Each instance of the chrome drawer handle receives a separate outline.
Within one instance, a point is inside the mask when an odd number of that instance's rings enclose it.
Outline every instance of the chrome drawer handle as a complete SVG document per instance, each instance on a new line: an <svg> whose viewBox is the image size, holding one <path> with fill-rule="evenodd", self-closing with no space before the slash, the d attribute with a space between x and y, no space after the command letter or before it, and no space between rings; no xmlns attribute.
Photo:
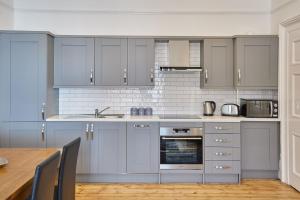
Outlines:
<svg viewBox="0 0 300 200"><path fill-rule="evenodd" d="M215 155L218 156L225 156L227 154L223 152L216 152Z"/></svg>
<svg viewBox="0 0 300 200"><path fill-rule="evenodd" d="M220 166L219 165L215 166L216 169L220 169L223 170L231 168L230 166L221 166L223 165Z"/></svg>
<svg viewBox="0 0 300 200"><path fill-rule="evenodd" d="M224 128L221 126L216 126L215 129L218 130L229 130L225 128Z"/></svg>
<svg viewBox="0 0 300 200"><path fill-rule="evenodd" d="M225 141L224 139L215 139L215 142L222 143L226 142Z"/></svg>
<svg viewBox="0 0 300 200"><path fill-rule="evenodd" d="M134 124L134 127L137 128L149 128L150 126L151 125L139 124Z"/></svg>

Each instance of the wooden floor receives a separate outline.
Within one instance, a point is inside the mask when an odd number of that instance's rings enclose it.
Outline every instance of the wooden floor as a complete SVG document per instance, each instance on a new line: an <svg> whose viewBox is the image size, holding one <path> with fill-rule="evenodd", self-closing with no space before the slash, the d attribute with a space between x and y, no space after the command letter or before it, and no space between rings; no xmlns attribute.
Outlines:
<svg viewBox="0 0 300 200"><path fill-rule="evenodd" d="M293 188L281 183L276 180L245 180L239 185L212 185L190 184L160 184L162 185L154 184L78 184L76 190L76 200L205 200L244 200L248 199L255 200L300 200L300 193L293 189Z"/></svg>

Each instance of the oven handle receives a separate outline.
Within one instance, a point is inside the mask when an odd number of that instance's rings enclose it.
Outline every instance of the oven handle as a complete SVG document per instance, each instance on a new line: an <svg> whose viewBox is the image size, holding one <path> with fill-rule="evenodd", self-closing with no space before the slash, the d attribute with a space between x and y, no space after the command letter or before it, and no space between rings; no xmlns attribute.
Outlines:
<svg viewBox="0 0 300 200"><path fill-rule="evenodd" d="M273 117L273 101L270 101L270 117Z"/></svg>
<svg viewBox="0 0 300 200"><path fill-rule="evenodd" d="M202 137L188 137L182 138L184 137L162 137L163 140L202 140Z"/></svg>

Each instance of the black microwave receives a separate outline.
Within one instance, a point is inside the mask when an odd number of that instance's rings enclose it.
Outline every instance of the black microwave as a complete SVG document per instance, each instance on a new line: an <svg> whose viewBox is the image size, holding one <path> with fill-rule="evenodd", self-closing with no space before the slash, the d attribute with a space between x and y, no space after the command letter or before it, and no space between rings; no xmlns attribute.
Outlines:
<svg viewBox="0 0 300 200"><path fill-rule="evenodd" d="M240 111L241 115L250 118L278 118L278 102L277 100L259 99L240 99Z"/></svg>

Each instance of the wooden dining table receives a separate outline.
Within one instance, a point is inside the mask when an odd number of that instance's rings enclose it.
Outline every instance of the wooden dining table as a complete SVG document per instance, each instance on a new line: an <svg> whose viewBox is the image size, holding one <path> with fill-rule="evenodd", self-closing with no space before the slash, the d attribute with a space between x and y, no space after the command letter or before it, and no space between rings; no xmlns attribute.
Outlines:
<svg viewBox="0 0 300 200"><path fill-rule="evenodd" d="M58 151L58 149L50 148L0 148L0 157L4 157L8 160L8 164L0 168L0 200L12 199L16 199L20 200L25 199L29 196L31 192L33 179L36 167L40 163L45 160Z"/></svg>

